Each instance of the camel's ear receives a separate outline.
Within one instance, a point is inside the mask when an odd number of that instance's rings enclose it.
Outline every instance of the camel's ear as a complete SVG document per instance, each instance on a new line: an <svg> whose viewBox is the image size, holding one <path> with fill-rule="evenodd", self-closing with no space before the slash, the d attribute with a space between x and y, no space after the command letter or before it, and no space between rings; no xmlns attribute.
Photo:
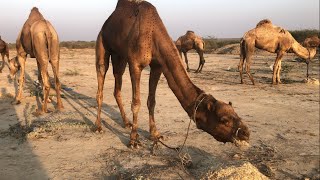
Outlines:
<svg viewBox="0 0 320 180"><path fill-rule="evenodd" d="M207 109L210 111L214 111L215 108L213 102L212 103L211 101L207 103Z"/></svg>
<svg viewBox="0 0 320 180"><path fill-rule="evenodd" d="M232 102L230 101L229 100L229 105L232 106Z"/></svg>

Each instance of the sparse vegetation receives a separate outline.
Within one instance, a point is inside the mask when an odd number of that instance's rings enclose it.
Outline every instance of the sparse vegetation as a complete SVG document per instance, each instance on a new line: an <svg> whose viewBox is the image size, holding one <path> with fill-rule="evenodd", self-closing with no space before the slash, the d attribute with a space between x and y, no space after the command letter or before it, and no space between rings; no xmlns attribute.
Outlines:
<svg viewBox="0 0 320 180"><path fill-rule="evenodd" d="M318 36L320 35L320 31L316 29L306 29L302 30L289 30L289 31L296 40L301 43L302 42L308 37L310 37L314 35L318 35Z"/></svg>
<svg viewBox="0 0 320 180"><path fill-rule="evenodd" d="M217 49L227 45L232 44L239 43L240 39L241 38L223 38L219 39L214 37L215 36L209 36L205 38L203 38L205 42L205 51L208 51Z"/></svg>
<svg viewBox="0 0 320 180"><path fill-rule="evenodd" d="M91 49L95 48L95 41L62 41L64 42L60 42L60 47L64 47L68 49L84 49L88 48Z"/></svg>
<svg viewBox="0 0 320 180"><path fill-rule="evenodd" d="M65 73L64 71L64 75L71 76L79 76L80 74L79 69L75 69L71 70L72 69L67 69Z"/></svg>

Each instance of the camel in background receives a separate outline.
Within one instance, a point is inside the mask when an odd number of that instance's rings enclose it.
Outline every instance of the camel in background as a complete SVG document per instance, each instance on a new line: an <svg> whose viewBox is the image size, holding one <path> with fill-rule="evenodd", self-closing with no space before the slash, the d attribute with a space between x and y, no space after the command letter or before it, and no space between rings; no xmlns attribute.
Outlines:
<svg viewBox="0 0 320 180"><path fill-rule="evenodd" d="M264 19L257 24L255 28L246 32L240 42L240 62L238 68L240 72L241 83L243 83L243 79L242 76L244 61L246 61L246 65L245 68L246 72L253 84L255 84L252 76L250 72L250 67L252 63L252 56L254 52L255 48L261 49L273 53L277 54L273 68L273 72L272 83L277 84L281 83L280 76L281 66L281 62L283 55L287 52L292 50L295 54L304 59L305 59L307 64L315 56L316 52L316 47L310 47L306 48L299 44L292 36L288 31L280 27L274 26L270 20Z"/></svg>
<svg viewBox="0 0 320 180"><path fill-rule="evenodd" d="M1 39L1 35L0 37L0 53L2 57L2 61L3 61L1 66L0 69L0 73L2 73L2 71L6 62L5 61L4 57L6 56L8 61L9 61L9 48L6 42Z"/></svg>
<svg viewBox="0 0 320 180"><path fill-rule="evenodd" d="M149 123L151 139L157 142L161 137L156 128L154 116L156 88L161 75L163 73L171 89L188 115L193 119L199 129L201 129L212 135L217 140L223 142L236 142L240 140L248 141L250 132L247 127L236 113L231 105L215 99L212 95L206 93L192 83L182 63L178 52L154 6L148 2L136 0L119 0L115 10L105 22L97 38L96 45L96 67L98 86L96 99L98 104L96 125L99 132L101 129L101 109L103 98L103 89L106 73L109 67L110 56L115 80L114 96L117 102L123 120L126 127L132 126L129 147L137 147L139 143L137 131L138 125L138 113L141 105L140 96L140 84L141 72L146 66L150 65L149 93L147 104L149 112ZM128 62L132 86L132 101L131 108L133 115L133 124L131 125L126 116L124 110L121 96L122 76Z"/></svg>
<svg viewBox="0 0 320 180"><path fill-rule="evenodd" d="M55 83L55 87L57 99L57 103L56 110L62 110L63 108L60 92L61 86L59 79L59 62L60 54L59 41L57 33L51 23L45 19L39 11L35 6L31 11L31 12L16 40L16 44L17 56L9 61L10 74L12 78L20 68L20 72L21 71L19 79L19 88L14 101L13 104L20 104L22 97L22 91L25 79L25 64L28 53L31 58L36 58L38 70L38 79L41 84L43 88L43 102L41 110L38 109L37 113L40 114L47 112L47 105L50 88L49 76L48 71L48 65L50 61L54 75Z"/></svg>
<svg viewBox="0 0 320 180"><path fill-rule="evenodd" d="M317 35L313 35L313 36L307 38L303 41L302 45L305 47L309 48L316 47L318 46L320 49L320 39Z"/></svg>
<svg viewBox="0 0 320 180"><path fill-rule="evenodd" d="M188 63L187 52L192 49L195 49L199 56L199 66L197 70L196 69L196 73L201 72L205 62L205 60L203 56L205 43L204 42L202 38L198 36L192 31L187 31L185 35L179 37L175 44L180 54L180 55L182 59L182 53L183 53L185 58L185 62L187 66L187 70L188 72L190 71Z"/></svg>

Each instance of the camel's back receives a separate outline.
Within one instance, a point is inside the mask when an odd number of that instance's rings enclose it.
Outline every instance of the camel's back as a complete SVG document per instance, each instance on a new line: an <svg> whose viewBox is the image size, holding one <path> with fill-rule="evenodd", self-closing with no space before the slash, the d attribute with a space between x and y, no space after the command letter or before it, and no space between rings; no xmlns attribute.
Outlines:
<svg viewBox="0 0 320 180"><path fill-rule="evenodd" d="M130 43L138 43L136 39L143 38L151 35L154 27L154 22L158 19L154 18L154 14L157 13L155 7L149 3L145 1L121 0L119 0L116 8L113 12L105 22L101 30L102 38L107 49L111 51L122 52L127 52L127 49L130 45L128 41L132 41ZM124 48L124 46L124 42L128 42L126 43Z"/></svg>

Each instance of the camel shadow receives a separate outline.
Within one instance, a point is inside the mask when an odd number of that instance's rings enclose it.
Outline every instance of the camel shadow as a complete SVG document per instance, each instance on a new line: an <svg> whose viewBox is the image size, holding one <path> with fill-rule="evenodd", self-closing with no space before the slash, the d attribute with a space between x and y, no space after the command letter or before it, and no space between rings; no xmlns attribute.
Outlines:
<svg viewBox="0 0 320 180"><path fill-rule="evenodd" d="M95 111L97 104L95 98L86 95L76 91L72 88L68 87L67 85L62 83L61 87L62 98L64 102L68 104L68 106L72 108L73 111L80 115L82 119L94 132L95 126L89 116L97 116L97 112ZM124 131L119 130L111 125L107 123L107 121L102 119L102 124L113 133L118 136L118 137L124 145L128 145L130 134L124 127L121 115L118 109L116 109L112 106L102 102L102 109L101 113L105 115L123 129ZM35 89L33 81L29 74L25 73L27 86L25 86L29 89ZM142 136L147 137L150 133L138 127L138 131ZM40 94L36 92L36 99L39 108L41 106L41 102L42 98ZM53 90L55 87L54 83L54 79L50 76L50 83ZM53 98L51 104L56 105L56 101ZM82 121L77 119L72 119L72 121ZM34 74L37 75L37 70L34 70Z"/></svg>
<svg viewBox="0 0 320 180"><path fill-rule="evenodd" d="M24 120L18 121L19 117L18 110L16 107L11 104L12 97L8 92L7 88L1 88L0 107L0 152L2 152L0 156L0 166L6 168L0 168L1 179L47 179L49 178L45 169L34 153L33 145L29 144L27 140L27 132L29 129L29 125L27 109L30 108L30 104L27 104L23 111L23 116Z"/></svg>

